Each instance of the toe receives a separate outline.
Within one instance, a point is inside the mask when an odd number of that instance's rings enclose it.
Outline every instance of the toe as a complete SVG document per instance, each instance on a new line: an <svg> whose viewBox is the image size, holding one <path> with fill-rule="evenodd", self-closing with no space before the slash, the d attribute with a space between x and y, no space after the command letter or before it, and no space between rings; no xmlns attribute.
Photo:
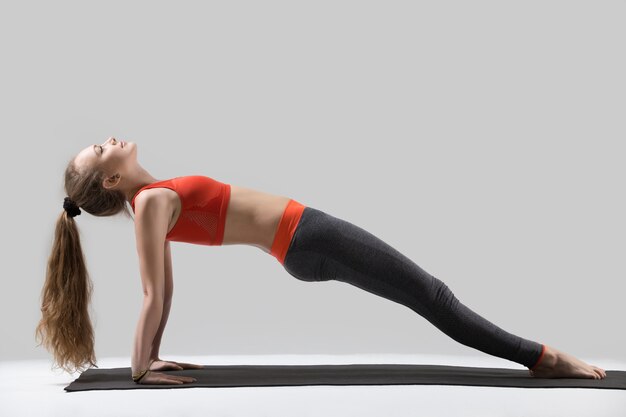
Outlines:
<svg viewBox="0 0 626 417"><path fill-rule="evenodd" d="M602 378L606 377L606 372L602 369L598 367L594 366L592 366L592 367L597 374Z"/></svg>

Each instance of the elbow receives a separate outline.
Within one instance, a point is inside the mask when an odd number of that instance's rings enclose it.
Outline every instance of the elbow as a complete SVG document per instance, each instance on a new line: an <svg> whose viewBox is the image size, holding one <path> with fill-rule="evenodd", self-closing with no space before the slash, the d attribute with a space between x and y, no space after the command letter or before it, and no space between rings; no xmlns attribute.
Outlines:
<svg viewBox="0 0 626 417"><path fill-rule="evenodd" d="M161 318L164 311L165 311L165 307L162 301L153 297L145 296L143 301L142 312L146 315L152 317L156 317Z"/></svg>
<svg viewBox="0 0 626 417"><path fill-rule="evenodd" d="M144 291L144 302L150 304L157 304L161 306L163 306L165 302L165 297L163 293L162 292L150 291Z"/></svg>

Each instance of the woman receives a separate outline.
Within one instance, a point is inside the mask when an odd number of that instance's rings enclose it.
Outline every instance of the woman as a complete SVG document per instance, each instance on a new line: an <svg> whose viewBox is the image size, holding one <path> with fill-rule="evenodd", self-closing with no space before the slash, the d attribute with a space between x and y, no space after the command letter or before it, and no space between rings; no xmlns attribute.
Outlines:
<svg viewBox="0 0 626 417"><path fill-rule="evenodd" d="M458 301L446 285L389 245L360 227L289 198L223 183L205 176L185 176L159 181L138 164L136 144L109 138L104 144L87 146L70 161L65 172L65 191L64 211L58 218L42 296L42 317L36 331L62 368L69 371L68 364L80 369L86 364L95 365L93 331L87 309L92 288L85 265L74 217L84 210L95 216L109 216L123 212L130 217L129 202L135 214L135 231L144 296L143 308L137 325L131 362L133 381L143 384L181 384L195 380L188 377L169 375L156 371L197 368L201 365L163 361L158 357L161 338L169 313L173 288L170 246L170 240L207 245L247 244L256 246L275 257L293 277L306 281L339 280L409 307L458 342L489 354L514 361L528 367L531 376L547 378L605 378L605 371L549 346L508 333L477 314Z"/></svg>

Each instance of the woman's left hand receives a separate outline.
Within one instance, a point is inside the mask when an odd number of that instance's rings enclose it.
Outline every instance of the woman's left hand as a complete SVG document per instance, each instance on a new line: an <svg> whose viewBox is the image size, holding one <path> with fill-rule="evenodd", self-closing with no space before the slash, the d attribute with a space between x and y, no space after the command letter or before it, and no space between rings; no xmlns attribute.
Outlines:
<svg viewBox="0 0 626 417"><path fill-rule="evenodd" d="M158 359L154 359L149 368L152 371L166 371L173 370L196 369L203 369L203 366L201 365L186 363L171 361L166 361L156 358Z"/></svg>

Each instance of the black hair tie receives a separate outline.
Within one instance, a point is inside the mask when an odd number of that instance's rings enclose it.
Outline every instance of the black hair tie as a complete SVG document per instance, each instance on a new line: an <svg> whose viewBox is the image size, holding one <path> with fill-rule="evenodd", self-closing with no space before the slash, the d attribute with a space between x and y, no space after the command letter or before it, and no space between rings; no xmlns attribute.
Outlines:
<svg viewBox="0 0 626 417"><path fill-rule="evenodd" d="M81 214L81 211L76 203L68 197L65 197L64 200L63 207L71 218Z"/></svg>

